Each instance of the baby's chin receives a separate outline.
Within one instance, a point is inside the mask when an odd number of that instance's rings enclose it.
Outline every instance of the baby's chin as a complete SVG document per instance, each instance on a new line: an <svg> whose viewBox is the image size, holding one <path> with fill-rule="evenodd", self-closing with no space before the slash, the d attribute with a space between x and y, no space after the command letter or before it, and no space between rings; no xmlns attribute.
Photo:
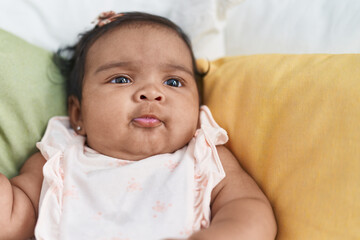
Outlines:
<svg viewBox="0 0 360 240"><path fill-rule="evenodd" d="M156 155L163 154L172 153L184 147L194 136L196 129L194 128L181 128L170 129L166 127L156 127L158 128L146 129L138 128L125 134L110 134L106 137L100 136L88 136L87 141L88 146L94 150L104 155L119 159L136 161Z"/></svg>

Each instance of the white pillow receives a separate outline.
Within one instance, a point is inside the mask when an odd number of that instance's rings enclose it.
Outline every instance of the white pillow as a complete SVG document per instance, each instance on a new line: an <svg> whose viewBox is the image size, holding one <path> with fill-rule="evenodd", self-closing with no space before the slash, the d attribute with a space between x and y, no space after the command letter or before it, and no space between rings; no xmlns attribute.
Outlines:
<svg viewBox="0 0 360 240"><path fill-rule="evenodd" d="M32 43L48 50L55 51L61 46L71 44L75 42L78 34L92 27L91 23L100 12L112 10L117 12L132 11L143 11L167 17L181 26L190 37L193 43L196 57L214 59L225 55L225 50L223 28L227 10L242 0L130 0L54 0L50 1L36 0L0 0L0 27L17 35Z"/></svg>
<svg viewBox="0 0 360 240"><path fill-rule="evenodd" d="M242 4L237 6L229 11L225 33L226 38L225 42L227 55L246 55L262 53L360 53L360 1L356 0L285 0L247 0Z"/></svg>

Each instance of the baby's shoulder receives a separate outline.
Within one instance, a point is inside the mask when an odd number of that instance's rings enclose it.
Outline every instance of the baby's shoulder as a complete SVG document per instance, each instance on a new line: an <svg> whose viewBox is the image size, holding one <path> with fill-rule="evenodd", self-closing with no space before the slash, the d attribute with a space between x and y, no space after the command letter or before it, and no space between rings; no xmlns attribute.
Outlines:
<svg viewBox="0 0 360 240"><path fill-rule="evenodd" d="M234 173L237 174L241 172L242 169L239 162L233 154L226 146L222 145L217 145L216 147L219 157L224 169L224 170L227 176L229 172L230 174Z"/></svg>
<svg viewBox="0 0 360 240"><path fill-rule="evenodd" d="M225 195L223 194L225 191L226 195L230 195L236 194L237 191L233 189L239 189L237 190L243 189L243 186L239 186L249 177L247 174L242 168L238 160L228 148L223 145L217 145L216 148L222 165L225 173L225 177L214 189L212 193L212 199L216 199L218 195Z"/></svg>

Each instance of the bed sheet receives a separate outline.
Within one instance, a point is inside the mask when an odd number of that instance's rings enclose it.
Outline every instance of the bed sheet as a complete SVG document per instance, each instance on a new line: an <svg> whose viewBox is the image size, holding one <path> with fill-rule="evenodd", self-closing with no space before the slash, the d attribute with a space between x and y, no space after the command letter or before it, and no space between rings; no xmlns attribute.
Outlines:
<svg viewBox="0 0 360 240"><path fill-rule="evenodd" d="M196 57L203 58L214 59L225 55L224 30L225 23L228 10L242 2L242 0L134 0L130 1L126 0L54 0L50 1L34 0L0 0L0 27L30 42L47 50L55 51L61 46L72 44L76 41L78 34L94 26L91 23L100 12L112 10L117 12L136 11L143 11L163 16L169 18L182 27L192 40Z"/></svg>
<svg viewBox="0 0 360 240"><path fill-rule="evenodd" d="M247 0L229 11L225 29L225 55L244 55L274 53L300 54L307 53L329 53L333 54L344 53L360 53L360 1L356 0L285 0Z"/></svg>

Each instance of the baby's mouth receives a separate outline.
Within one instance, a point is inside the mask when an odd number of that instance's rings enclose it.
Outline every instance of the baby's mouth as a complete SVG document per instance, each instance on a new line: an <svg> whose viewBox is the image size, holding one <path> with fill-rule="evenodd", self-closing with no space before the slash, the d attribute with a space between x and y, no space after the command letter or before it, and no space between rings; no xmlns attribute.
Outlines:
<svg viewBox="0 0 360 240"><path fill-rule="evenodd" d="M133 119L132 121L136 126L144 128L152 128L160 126L162 123L162 121L158 119L155 115L144 115Z"/></svg>

